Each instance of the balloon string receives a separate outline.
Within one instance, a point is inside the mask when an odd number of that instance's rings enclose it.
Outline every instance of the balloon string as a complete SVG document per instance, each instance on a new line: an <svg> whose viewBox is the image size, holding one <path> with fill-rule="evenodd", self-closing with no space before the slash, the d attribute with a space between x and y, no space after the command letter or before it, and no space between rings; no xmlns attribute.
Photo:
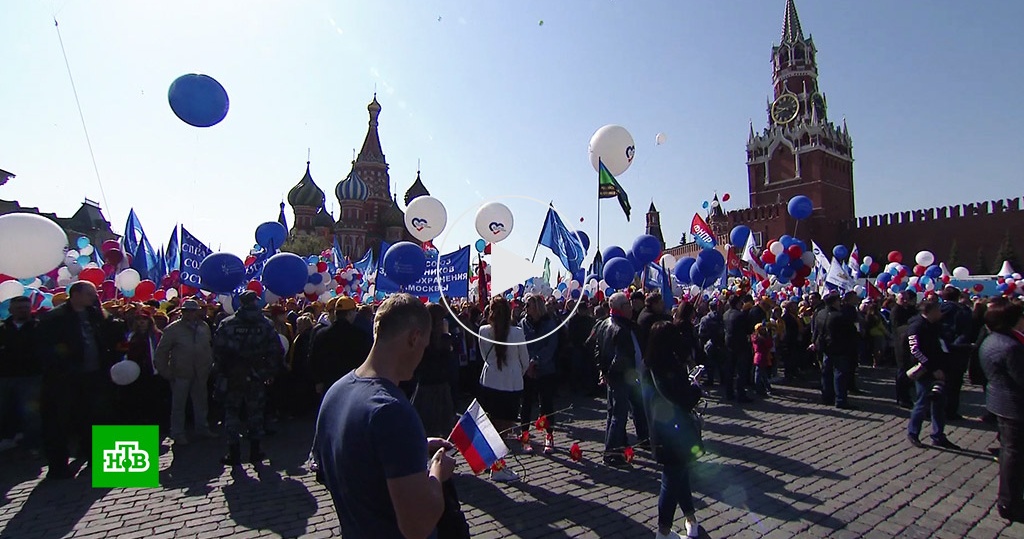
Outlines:
<svg viewBox="0 0 1024 539"><path fill-rule="evenodd" d="M104 206L109 213L113 212L106 198L94 152L84 116L68 59L56 17L54 17L56 31L64 59L69 78L82 125L97 181L99 186Z"/></svg>

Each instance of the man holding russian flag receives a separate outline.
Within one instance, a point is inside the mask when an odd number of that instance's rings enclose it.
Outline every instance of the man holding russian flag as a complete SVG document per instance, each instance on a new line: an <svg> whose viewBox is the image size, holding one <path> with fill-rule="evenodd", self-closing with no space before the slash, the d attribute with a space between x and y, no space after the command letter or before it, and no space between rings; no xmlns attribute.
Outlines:
<svg viewBox="0 0 1024 539"><path fill-rule="evenodd" d="M443 439L427 438L419 416L397 384L411 378L430 340L432 320L425 305L409 294L395 294L382 303L376 314L374 322L374 344L365 362L333 384L324 397L316 424L314 455L323 472L324 482L331 493L345 539L403 539L436 537L436 530L444 512L447 519L444 484L451 477L456 462L444 452L453 445Z"/></svg>

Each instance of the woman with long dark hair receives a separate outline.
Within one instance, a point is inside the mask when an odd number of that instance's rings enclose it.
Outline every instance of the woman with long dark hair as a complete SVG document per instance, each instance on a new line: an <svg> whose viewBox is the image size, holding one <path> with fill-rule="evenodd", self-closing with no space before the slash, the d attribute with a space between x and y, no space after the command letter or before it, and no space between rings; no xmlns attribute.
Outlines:
<svg viewBox="0 0 1024 539"><path fill-rule="evenodd" d="M651 330L641 373L651 440L655 460L663 466L658 507L658 530L655 539L665 539L677 536L672 530L676 504L680 507L684 515L685 537L695 538L699 536L699 526L696 520L688 468L702 451L699 434L690 414L700 397L699 389L690 382L686 365L690 358L680 356L678 330L669 322L662 321L654 324Z"/></svg>
<svg viewBox="0 0 1024 539"><path fill-rule="evenodd" d="M1000 297L991 299L984 317L987 327L991 332L980 345L979 356L987 379L986 398L986 408L997 417L1000 446L999 457L1000 475L997 503L998 514L1012 522L1024 523L1024 432L1024 308L1020 303Z"/></svg>
<svg viewBox="0 0 1024 539"><path fill-rule="evenodd" d="M530 359L525 342L525 335L522 328L512 325L512 313L508 301L502 297L494 297L490 303L488 323L480 328L478 345L484 360L480 378L479 401L492 420L499 433L508 433L513 431L516 425L524 383L524 376L530 365ZM517 478L513 471L501 467L498 471L492 471L491 478L496 481L511 481Z"/></svg>

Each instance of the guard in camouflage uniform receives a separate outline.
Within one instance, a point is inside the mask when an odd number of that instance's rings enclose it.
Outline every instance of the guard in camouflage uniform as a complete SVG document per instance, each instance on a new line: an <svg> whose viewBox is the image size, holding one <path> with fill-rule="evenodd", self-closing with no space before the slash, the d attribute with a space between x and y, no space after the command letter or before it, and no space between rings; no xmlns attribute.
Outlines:
<svg viewBox="0 0 1024 539"><path fill-rule="evenodd" d="M246 435L250 442L250 455L249 462L255 464L261 462L266 456L259 450L263 431L266 388L283 364L284 351L280 339L271 322L264 317L257 304L257 296L253 291L247 291L240 296L241 305L236 314L223 320L214 336L215 367L218 377L218 389L223 391L225 415L224 423L228 441L228 454L221 459L223 464L231 466L241 465L240 448L241 423L240 414L243 404L246 410L247 428Z"/></svg>

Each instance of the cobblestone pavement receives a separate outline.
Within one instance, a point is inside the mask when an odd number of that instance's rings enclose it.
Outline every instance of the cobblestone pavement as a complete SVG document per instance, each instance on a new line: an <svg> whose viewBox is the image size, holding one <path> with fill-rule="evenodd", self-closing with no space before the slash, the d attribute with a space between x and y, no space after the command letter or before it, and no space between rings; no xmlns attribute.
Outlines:
<svg viewBox="0 0 1024 539"><path fill-rule="evenodd" d="M817 391L809 387L776 387L779 396L739 407L711 401L704 438L709 452L695 467L693 487L703 537L726 538L766 537L973 538L1024 537L1024 526L1007 527L994 511L998 470L987 450L996 444L994 430L974 419L957 422L946 431L965 452L911 448L904 436L907 411L894 407L888 397L890 371L863 369L861 384L867 395L851 399L860 410L841 411L817 405ZM74 481L40 482L41 463L7 452L0 455L0 537L23 539L47 538L294 537L334 537L340 534L329 495L304 468L313 423L309 419L286 422L266 444L270 464L227 470L217 463L224 446L214 439L172 449L163 447L161 489L91 489L87 468ZM560 404L573 407L568 415L556 418L558 451L552 456L522 456L510 463L524 479L508 486L472 476L463 462L456 480L474 537L653 537L660 476L648 453L638 450L631 470L612 469L599 464L604 425L604 401L582 398ZM964 415L976 417L982 414L980 389L965 389ZM578 440L585 456L578 464L569 458L568 446Z"/></svg>

